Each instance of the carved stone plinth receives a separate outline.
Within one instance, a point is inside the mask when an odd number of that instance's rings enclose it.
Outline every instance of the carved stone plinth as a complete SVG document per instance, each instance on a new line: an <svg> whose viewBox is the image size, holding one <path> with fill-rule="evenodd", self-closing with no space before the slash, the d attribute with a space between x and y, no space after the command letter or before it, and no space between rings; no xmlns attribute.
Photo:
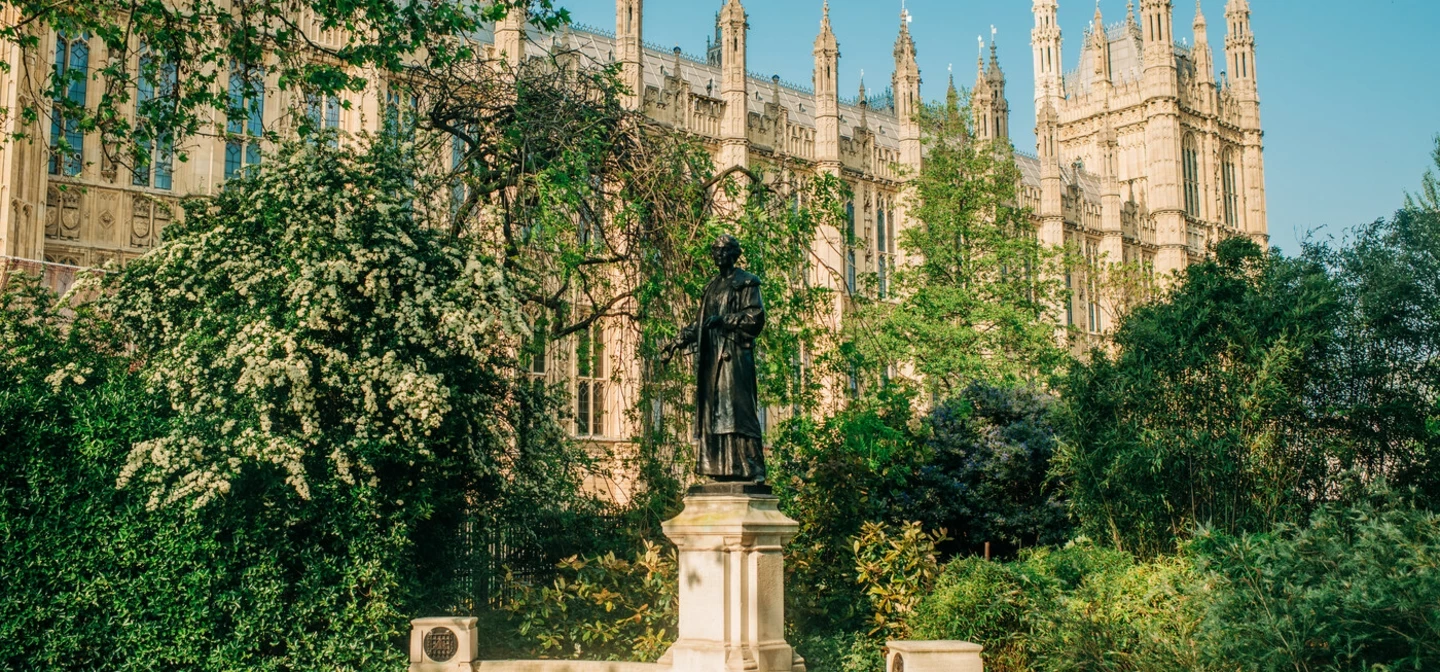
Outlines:
<svg viewBox="0 0 1440 672"><path fill-rule="evenodd" d="M695 492L686 497L683 513L663 524L664 533L678 547L679 571L679 637L659 663L683 672L804 672L804 664L785 640L783 547L797 532L798 524L778 511L778 498L768 494Z"/></svg>

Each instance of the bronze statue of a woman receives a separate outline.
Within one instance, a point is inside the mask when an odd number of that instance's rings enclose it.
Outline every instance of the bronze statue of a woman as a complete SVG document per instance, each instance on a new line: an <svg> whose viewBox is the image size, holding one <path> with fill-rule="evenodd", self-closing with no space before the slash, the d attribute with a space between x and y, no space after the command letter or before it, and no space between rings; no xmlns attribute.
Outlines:
<svg viewBox="0 0 1440 672"><path fill-rule="evenodd" d="M763 483L766 475L761 428L758 416L758 395L754 354L755 340L764 328L765 312L758 277L735 266L742 252L739 242L731 235L721 235L709 250L719 272L706 285L695 322L683 329L678 339L665 348L666 359L682 348L691 347L694 354L693 368L696 376L694 437L698 443L697 474L719 481Z"/></svg>

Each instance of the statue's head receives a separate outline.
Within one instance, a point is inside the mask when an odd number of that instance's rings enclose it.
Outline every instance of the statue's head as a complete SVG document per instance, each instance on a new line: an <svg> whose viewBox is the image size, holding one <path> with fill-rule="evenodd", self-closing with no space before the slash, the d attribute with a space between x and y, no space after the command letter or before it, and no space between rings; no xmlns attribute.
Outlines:
<svg viewBox="0 0 1440 672"><path fill-rule="evenodd" d="M734 266L742 254L742 250L739 241L729 234L721 234L712 245L710 249L712 259L720 269L726 269Z"/></svg>

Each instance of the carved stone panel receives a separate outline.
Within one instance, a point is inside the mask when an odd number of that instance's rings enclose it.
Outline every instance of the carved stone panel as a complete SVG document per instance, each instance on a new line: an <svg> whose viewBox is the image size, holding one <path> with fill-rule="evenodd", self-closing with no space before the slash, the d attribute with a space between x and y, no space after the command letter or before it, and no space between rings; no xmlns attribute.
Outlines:
<svg viewBox="0 0 1440 672"><path fill-rule="evenodd" d="M100 244L111 244L116 240L115 229L116 213L119 212L120 194L114 191L102 190L95 194L94 204L97 213L96 220L97 225L91 234L95 241Z"/></svg>
<svg viewBox="0 0 1440 672"><path fill-rule="evenodd" d="M150 247L153 243L153 214L155 203L151 199L141 196L136 196L132 203L132 214L130 228L129 244L133 247Z"/></svg>
<svg viewBox="0 0 1440 672"><path fill-rule="evenodd" d="M63 190L56 186L50 186L47 191L47 202L45 228L45 234L47 238L63 240L75 240L79 238L81 221L80 201L81 193L73 188Z"/></svg>
<svg viewBox="0 0 1440 672"><path fill-rule="evenodd" d="M132 203L129 243L131 247L146 248L153 247L158 240L160 231L171 221L173 215L170 205L161 201L142 196L136 196Z"/></svg>

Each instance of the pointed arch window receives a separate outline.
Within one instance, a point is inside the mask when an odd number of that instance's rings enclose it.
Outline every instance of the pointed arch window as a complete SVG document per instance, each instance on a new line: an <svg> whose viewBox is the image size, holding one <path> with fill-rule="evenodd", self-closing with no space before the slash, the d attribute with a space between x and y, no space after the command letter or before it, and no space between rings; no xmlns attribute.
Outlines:
<svg viewBox="0 0 1440 672"><path fill-rule="evenodd" d="M1201 205L1197 140L1192 132L1185 136L1182 146L1182 166L1184 181L1184 201L1186 214L1196 218L1201 216L1200 209Z"/></svg>
<svg viewBox="0 0 1440 672"><path fill-rule="evenodd" d="M1227 148L1224 152L1222 162L1222 196L1224 212L1224 223L1231 227L1237 227L1239 218L1239 203L1237 186L1235 153L1233 149Z"/></svg>
<svg viewBox="0 0 1440 672"><path fill-rule="evenodd" d="M55 175L75 176L80 173L84 163L83 150L84 133L81 129L81 110L85 108L87 93L89 52L88 45L89 33L74 34L59 31L56 35L53 90L55 107L53 111L50 141L51 150L48 173Z"/></svg>

